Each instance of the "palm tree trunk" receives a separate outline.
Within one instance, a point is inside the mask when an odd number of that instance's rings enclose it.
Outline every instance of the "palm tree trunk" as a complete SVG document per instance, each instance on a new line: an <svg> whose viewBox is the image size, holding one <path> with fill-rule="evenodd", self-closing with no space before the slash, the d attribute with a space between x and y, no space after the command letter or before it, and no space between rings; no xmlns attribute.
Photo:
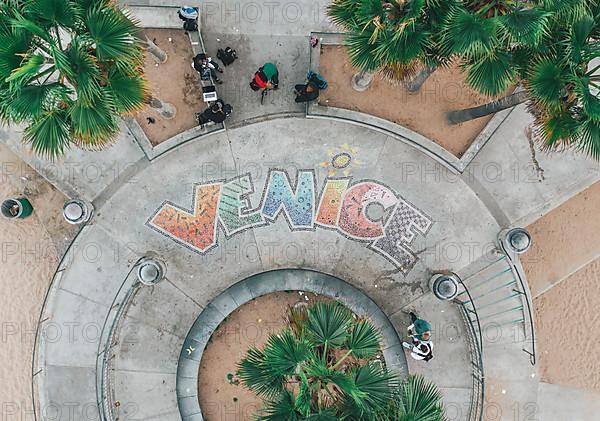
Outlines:
<svg viewBox="0 0 600 421"><path fill-rule="evenodd" d="M420 90L421 87L426 81L434 72L437 68L426 66L410 81L407 84L407 89L409 93L415 93Z"/></svg>
<svg viewBox="0 0 600 421"><path fill-rule="evenodd" d="M372 73L361 71L353 75L352 80L352 85L353 89L359 92L365 91L370 85L374 77Z"/></svg>
<svg viewBox="0 0 600 421"><path fill-rule="evenodd" d="M144 46L147 51L151 53L155 61L160 64L167 62L168 57L167 53L158 47L153 41L146 37L145 41L143 41Z"/></svg>
<svg viewBox="0 0 600 421"><path fill-rule="evenodd" d="M526 101L529 96L527 91L522 90L486 104L480 106L449 112L447 114L447 119L450 124L456 124L482 117L513 107Z"/></svg>
<svg viewBox="0 0 600 421"><path fill-rule="evenodd" d="M176 110L175 106L170 103L163 101L156 97L150 96L147 100L148 105L156 110L162 118L167 120L174 118L176 114Z"/></svg>

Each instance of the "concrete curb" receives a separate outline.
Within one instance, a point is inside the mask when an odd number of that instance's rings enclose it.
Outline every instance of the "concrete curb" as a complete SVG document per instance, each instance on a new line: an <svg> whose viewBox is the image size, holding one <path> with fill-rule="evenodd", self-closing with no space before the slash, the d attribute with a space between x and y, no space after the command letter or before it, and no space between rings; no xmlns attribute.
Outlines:
<svg viewBox="0 0 600 421"><path fill-rule="evenodd" d="M426 137L407 128L387 120L361 112L334 107L324 106L311 101L307 106L307 117L341 120L382 132L412 146L438 161L450 170L456 173L462 173L472 161L510 114L515 107L496 113L467 149L461 159ZM314 32L310 34L319 37L321 45L343 45L343 33L332 33ZM311 49L310 56L310 69L318 72L319 67L321 47Z"/></svg>

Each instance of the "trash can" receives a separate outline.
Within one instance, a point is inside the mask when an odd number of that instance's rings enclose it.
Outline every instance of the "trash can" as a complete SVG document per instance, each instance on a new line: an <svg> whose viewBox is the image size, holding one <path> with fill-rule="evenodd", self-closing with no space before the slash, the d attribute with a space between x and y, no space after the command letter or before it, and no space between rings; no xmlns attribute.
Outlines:
<svg viewBox="0 0 600 421"><path fill-rule="evenodd" d="M31 215L33 211L32 205L29 200L23 197L18 198L5 199L2 203L1 208L1 212L4 217L8 219L24 219Z"/></svg>

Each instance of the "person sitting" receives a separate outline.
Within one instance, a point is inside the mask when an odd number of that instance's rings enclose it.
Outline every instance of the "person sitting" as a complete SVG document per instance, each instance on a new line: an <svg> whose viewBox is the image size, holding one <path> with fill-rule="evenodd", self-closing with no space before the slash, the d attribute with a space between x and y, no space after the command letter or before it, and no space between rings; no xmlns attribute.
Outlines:
<svg viewBox="0 0 600 421"><path fill-rule="evenodd" d="M224 83L217 77L217 72L222 73L224 72L220 67L217 62L213 61L211 57L209 57L204 53L198 53L194 58L192 64L193 68L200 73L202 79L205 80L211 77L216 83L220 84Z"/></svg>
<svg viewBox="0 0 600 421"><path fill-rule="evenodd" d="M319 88L316 82L310 79L305 85L299 84L295 85L295 91L296 95L295 102L298 103L313 101L319 97Z"/></svg>
<svg viewBox="0 0 600 421"><path fill-rule="evenodd" d="M269 62L261 66L255 74L250 84L251 89L255 91L262 89L263 91L269 89L278 89L279 81L278 74L278 70L275 64Z"/></svg>
<svg viewBox="0 0 600 421"><path fill-rule="evenodd" d="M217 99L214 104L207 108L204 112L196 114L199 125L203 127L203 126L209 122L220 123L224 122L226 118L231 112L231 105L225 104L223 100Z"/></svg>

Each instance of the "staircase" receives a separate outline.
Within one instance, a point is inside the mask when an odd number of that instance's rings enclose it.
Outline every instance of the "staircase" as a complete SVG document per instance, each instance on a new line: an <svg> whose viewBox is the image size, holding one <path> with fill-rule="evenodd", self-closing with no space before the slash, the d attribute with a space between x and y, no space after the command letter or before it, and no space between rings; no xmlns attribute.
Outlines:
<svg viewBox="0 0 600 421"><path fill-rule="evenodd" d="M461 288L455 301L462 307L469 335L472 339L474 352L479 350L481 366L476 367L477 355L472 358L474 365L473 375L475 380L481 373L481 379L474 383L474 396L476 385L481 387L479 398L486 410L493 406L499 410L497 420L525 421L525 411L515 412L515 408L519 409L537 401L537 374L535 368L535 345L534 328L529 293L518 258L502 249L497 249L457 273L462 280Z"/></svg>

